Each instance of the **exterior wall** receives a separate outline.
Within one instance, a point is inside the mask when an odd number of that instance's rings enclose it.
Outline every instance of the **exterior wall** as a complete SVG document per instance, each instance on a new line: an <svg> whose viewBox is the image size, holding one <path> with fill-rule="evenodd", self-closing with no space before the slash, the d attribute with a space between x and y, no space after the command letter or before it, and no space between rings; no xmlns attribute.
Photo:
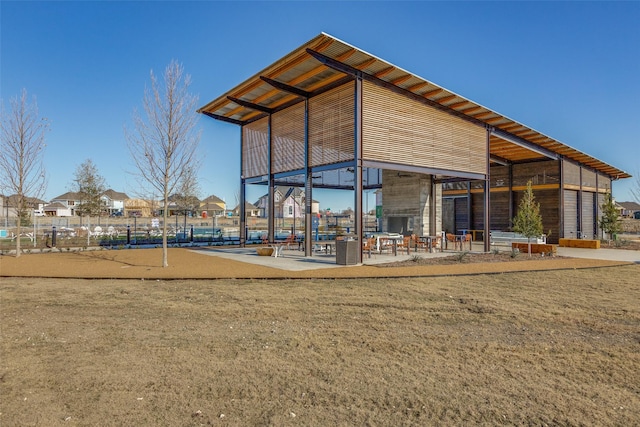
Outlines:
<svg viewBox="0 0 640 427"><path fill-rule="evenodd" d="M382 231L401 232L406 235L410 234L423 235L435 235L441 231L442 207L440 203L441 197L441 186L437 184L435 198L431 194L431 177L427 175L414 173L410 174L391 170L383 170L382 204ZM430 229L430 211L434 198L436 202L435 229Z"/></svg>
<svg viewBox="0 0 640 427"><path fill-rule="evenodd" d="M516 213L528 181L532 181L532 186L536 200L540 205L544 234L550 234L549 243L556 243L560 236L560 177L558 161L549 160L511 165L511 171L508 166L496 165L491 167L490 174L490 230L511 230L512 224L512 218ZM482 181L469 181L469 190L467 190L467 181L448 185L448 189L444 191L445 221L443 228L449 232L457 233L464 229L484 230L484 197ZM471 202L469 206L468 197L469 192L471 196ZM513 181L511 187L509 180L511 175Z"/></svg>
<svg viewBox="0 0 640 427"><path fill-rule="evenodd" d="M367 160L482 174L486 174L486 130L481 127L366 81L363 82L362 119L363 159Z"/></svg>
<svg viewBox="0 0 640 427"><path fill-rule="evenodd" d="M611 190L611 179L607 176L565 160L563 164L564 191L563 218L564 225L563 230L565 238L576 238L597 239L601 234L598 224L598 220L605 193Z"/></svg>

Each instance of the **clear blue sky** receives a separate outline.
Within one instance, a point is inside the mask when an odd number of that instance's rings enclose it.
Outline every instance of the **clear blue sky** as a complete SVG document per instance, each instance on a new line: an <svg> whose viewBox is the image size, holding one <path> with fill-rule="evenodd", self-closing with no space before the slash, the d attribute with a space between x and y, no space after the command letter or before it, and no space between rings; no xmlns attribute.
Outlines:
<svg viewBox="0 0 640 427"><path fill-rule="evenodd" d="M159 75L173 58L180 61L193 80L192 88L202 106L323 31L628 172L640 173L640 2L311 2L242 2L125 2L42 2L0 1L1 27L0 95L5 105L24 88L37 98L40 114L51 121L45 160L49 176L48 199L70 190L75 168L90 157L113 190L136 193L123 128L130 125L133 109L140 106L150 70ZM235 206L239 183L239 127L202 116L199 123L202 129L201 153L205 160L200 176L201 196L215 194ZM630 200L631 179L614 183L614 196L620 201ZM351 193L322 204L335 210L353 206ZM263 192L249 191L250 202Z"/></svg>

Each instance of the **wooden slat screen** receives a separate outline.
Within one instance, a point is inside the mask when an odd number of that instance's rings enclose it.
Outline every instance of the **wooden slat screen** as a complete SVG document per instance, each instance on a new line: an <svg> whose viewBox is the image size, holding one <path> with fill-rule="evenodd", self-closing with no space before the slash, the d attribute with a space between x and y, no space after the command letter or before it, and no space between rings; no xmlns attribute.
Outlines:
<svg viewBox="0 0 640 427"><path fill-rule="evenodd" d="M268 174L268 118L267 117L246 125L242 127L243 137L243 148L242 146L243 167L242 174L244 178L248 178L260 176Z"/></svg>
<svg viewBox="0 0 640 427"><path fill-rule="evenodd" d="M594 215L595 205L594 207L595 199L595 193L587 192L582 192L582 225L581 229L583 238L592 239L594 238L595 230L595 220Z"/></svg>
<svg viewBox="0 0 640 427"><path fill-rule="evenodd" d="M582 185L586 187L595 188L596 186L596 173L588 169L583 168L582 173Z"/></svg>
<svg viewBox="0 0 640 427"><path fill-rule="evenodd" d="M546 161L534 162L513 165L513 186L526 186L528 181L531 180L533 186L537 185L554 184L559 184L560 177L558 163L554 160L550 160Z"/></svg>
<svg viewBox="0 0 640 427"><path fill-rule="evenodd" d="M578 220L578 204L577 191L569 190L564 190L564 238L577 238Z"/></svg>
<svg viewBox="0 0 640 427"><path fill-rule="evenodd" d="M301 169L305 168L304 133L304 103L302 102L276 113L272 115L272 138L273 160L273 172L276 173Z"/></svg>
<svg viewBox="0 0 640 427"><path fill-rule="evenodd" d="M611 178L605 175L599 174L598 179L598 187L599 189L610 190L611 188ZM601 202L600 205L602 204Z"/></svg>
<svg viewBox="0 0 640 427"><path fill-rule="evenodd" d="M486 133L485 129L366 81L363 84L363 116L362 123L363 145L363 159L424 167L441 168L447 170L486 174Z"/></svg>
<svg viewBox="0 0 640 427"><path fill-rule="evenodd" d="M311 166L317 166L354 160L354 116L355 112L354 103L355 84L351 82L312 98L309 101L309 143L311 151Z"/></svg>
<svg viewBox="0 0 640 427"><path fill-rule="evenodd" d="M573 163L565 160L563 163L563 176L564 184L580 185L580 167Z"/></svg>

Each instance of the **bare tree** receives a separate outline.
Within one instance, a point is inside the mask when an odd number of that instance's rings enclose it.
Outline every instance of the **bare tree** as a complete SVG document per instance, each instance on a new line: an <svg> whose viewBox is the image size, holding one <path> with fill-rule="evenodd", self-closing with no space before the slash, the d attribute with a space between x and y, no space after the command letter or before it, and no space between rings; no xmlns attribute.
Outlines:
<svg viewBox="0 0 640 427"><path fill-rule="evenodd" d="M637 170L635 174L635 178L632 184L631 189L631 194L637 203L640 203L640 170Z"/></svg>
<svg viewBox="0 0 640 427"><path fill-rule="evenodd" d="M3 104L0 116L1 129L0 134L0 185L7 194L14 193L16 197L16 209L19 214L25 211L28 197L40 198L44 196L47 183L43 159L45 144L45 133L49 127L47 119L39 117L36 98L29 104L26 89L23 89L19 99L17 96L11 99L9 112L5 112ZM21 221L17 220L16 257L20 256L21 250L20 243Z"/></svg>
<svg viewBox="0 0 640 427"><path fill-rule="evenodd" d="M198 197L199 193L199 188L196 175L196 171L193 167L189 166L183 175L182 179L178 184L174 199L178 208L185 216L190 212L194 212L199 206L200 202Z"/></svg>
<svg viewBox="0 0 640 427"><path fill-rule="evenodd" d="M79 194L80 200L80 205L76 207L76 212L81 215L95 216L101 214L104 208L102 200L102 196L106 190L106 181L99 173L96 165L91 159L87 159L77 167L74 176L74 190Z"/></svg>
<svg viewBox="0 0 640 427"><path fill-rule="evenodd" d="M196 107L198 99L188 91L191 81L190 76L184 74L182 65L172 60L165 70L163 84L159 83L152 70L151 74L151 87L146 89L143 100L144 115L134 111L135 133L126 132L128 147L137 170L135 174L140 178L140 182L146 183L161 195L163 202L163 256L162 267L168 267L167 237L169 196L173 193L190 168L197 169L200 164L196 155L201 133L196 129L197 120Z"/></svg>

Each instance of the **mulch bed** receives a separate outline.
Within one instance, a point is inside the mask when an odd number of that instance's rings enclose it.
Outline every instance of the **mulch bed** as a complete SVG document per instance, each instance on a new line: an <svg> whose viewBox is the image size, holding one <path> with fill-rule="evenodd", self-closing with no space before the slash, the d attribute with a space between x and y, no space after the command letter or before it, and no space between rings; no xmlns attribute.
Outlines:
<svg viewBox="0 0 640 427"><path fill-rule="evenodd" d="M450 265L461 264L486 263L524 261L538 261L558 259L564 257L556 256L543 256L540 254L533 254L530 256L525 253L521 253L514 256L510 253L503 252L497 253L473 253L461 252L447 257L427 258L417 255L412 258L407 260L377 265L380 267L402 267L424 265Z"/></svg>

